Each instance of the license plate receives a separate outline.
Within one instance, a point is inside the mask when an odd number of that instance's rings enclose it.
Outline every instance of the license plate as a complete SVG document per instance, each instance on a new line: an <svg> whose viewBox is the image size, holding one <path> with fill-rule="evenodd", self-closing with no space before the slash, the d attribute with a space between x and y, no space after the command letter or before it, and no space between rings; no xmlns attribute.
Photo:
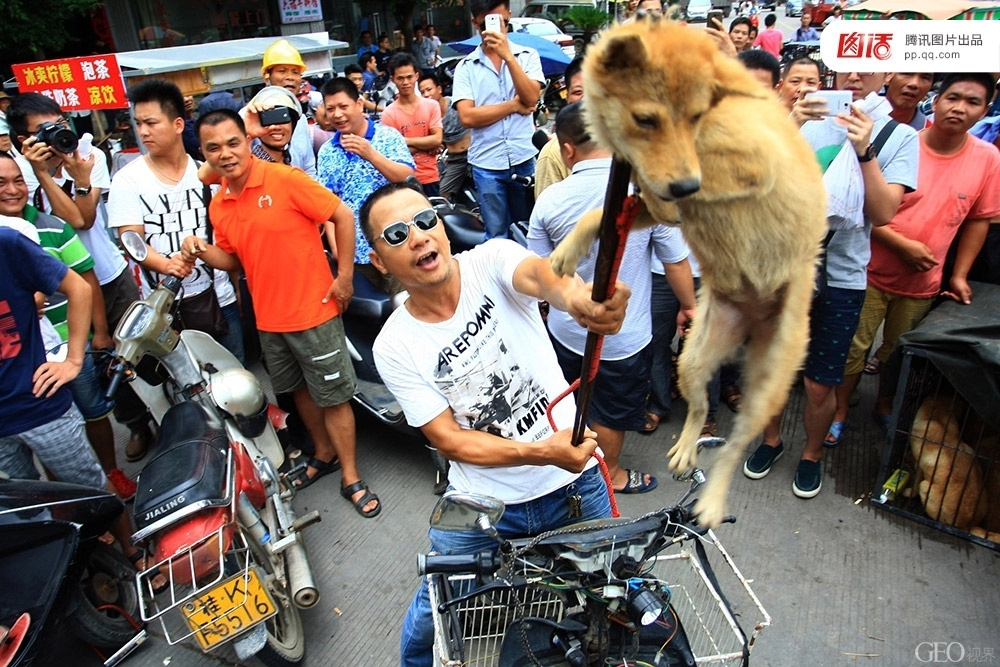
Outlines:
<svg viewBox="0 0 1000 667"><path fill-rule="evenodd" d="M203 650L208 650L232 638L276 613L275 604L261 584L256 572L252 568L245 574L238 574L198 597L184 604L181 608L189 626L193 631Z"/></svg>

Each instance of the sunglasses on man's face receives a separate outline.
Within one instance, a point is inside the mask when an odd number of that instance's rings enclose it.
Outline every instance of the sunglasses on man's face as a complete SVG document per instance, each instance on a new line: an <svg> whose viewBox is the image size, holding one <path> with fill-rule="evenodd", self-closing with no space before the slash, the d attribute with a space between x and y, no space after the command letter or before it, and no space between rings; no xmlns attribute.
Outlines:
<svg viewBox="0 0 1000 667"><path fill-rule="evenodd" d="M390 224L384 228L379 238L383 239L389 246L394 247L398 246L406 242L409 237L411 225L422 231L429 231L435 228L438 223L438 217L436 213L433 209L423 209L415 214L411 221L398 221Z"/></svg>

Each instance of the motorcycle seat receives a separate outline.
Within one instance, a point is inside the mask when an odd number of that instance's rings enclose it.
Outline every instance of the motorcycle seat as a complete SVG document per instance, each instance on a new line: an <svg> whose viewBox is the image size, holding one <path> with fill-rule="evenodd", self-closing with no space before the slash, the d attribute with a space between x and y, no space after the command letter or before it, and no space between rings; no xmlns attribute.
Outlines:
<svg viewBox="0 0 1000 667"><path fill-rule="evenodd" d="M172 407L165 415L161 427L157 455L143 468L138 477L134 508L136 523L139 530L171 514L203 501L218 505L228 502L224 495L228 470L226 463L229 444L225 431L214 427L204 409L194 403L184 402Z"/></svg>
<svg viewBox="0 0 1000 667"><path fill-rule="evenodd" d="M353 283L354 291L346 314L351 317L356 317L381 322L388 318L392 310L392 300L387 294L375 287L367 277L356 271L353 276Z"/></svg>

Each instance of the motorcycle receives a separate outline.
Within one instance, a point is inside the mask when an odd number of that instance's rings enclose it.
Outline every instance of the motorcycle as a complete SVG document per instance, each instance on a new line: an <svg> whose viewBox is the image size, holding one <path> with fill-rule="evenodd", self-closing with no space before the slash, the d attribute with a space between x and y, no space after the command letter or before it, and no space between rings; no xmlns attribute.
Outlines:
<svg viewBox="0 0 1000 667"><path fill-rule="evenodd" d="M757 635L771 619L713 532L699 526L692 516L693 501L685 503L705 479L702 471L695 470L690 488L677 504L634 519L604 519L585 522L528 538L507 540L494 527L504 512L503 502L484 496L449 491L437 502L430 524L441 530L479 530L497 539L498 549L465 555L418 554L418 572L427 578L434 624L436 664L452 667L469 664L500 667L541 666L654 665L745 664ZM745 595L735 604L726 597L707 558L706 543L721 554ZM761 615L749 639L737 620ZM682 548L678 554L663 554L668 548L693 542L694 550Z"/></svg>
<svg viewBox="0 0 1000 667"><path fill-rule="evenodd" d="M56 482L0 480L0 589L3 598L0 604L0 663L3 667L36 664L55 659L56 639L66 631L104 652L116 652L105 664L114 665L145 640L146 632L133 621L139 616L138 594L135 585L135 569L123 553L99 540L125 508L115 495L103 490Z"/></svg>
<svg viewBox="0 0 1000 667"><path fill-rule="evenodd" d="M152 564L136 575L142 621L158 620L170 645L193 637L204 652L230 642L242 661L256 654L266 665L287 666L303 661L306 639L298 610L314 607L319 601L302 534L305 528L321 519L316 510L297 519L293 507L294 488L278 471L285 457L271 420L278 412L269 407L259 381L209 335L196 330L174 331L171 326L181 281L173 276L165 278L146 299L130 306L115 332L116 353L108 395L113 395L122 380L134 378L143 358L155 360L161 389L150 407L160 426L154 456L139 472L134 508L136 531L132 543L144 544ZM121 240L131 258L141 263L147 248L140 235L128 231ZM156 587L161 574L168 582Z"/></svg>

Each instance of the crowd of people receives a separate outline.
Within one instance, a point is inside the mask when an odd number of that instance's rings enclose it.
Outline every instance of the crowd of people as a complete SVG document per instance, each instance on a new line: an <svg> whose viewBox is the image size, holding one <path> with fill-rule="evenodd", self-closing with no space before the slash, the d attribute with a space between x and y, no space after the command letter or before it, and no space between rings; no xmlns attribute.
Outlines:
<svg viewBox="0 0 1000 667"><path fill-rule="evenodd" d="M654 474L627 468L622 460L626 432L652 433L670 417L676 394L672 368L694 309L700 271L679 229L653 228L630 236L615 297L596 304L585 284L594 275L594 252L580 264L578 278L557 278L545 258L587 210L602 207L612 158L588 133L582 108L586 101L580 58L566 68L567 103L555 119L554 135L539 153L532 143L533 117L545 79L537 52L486 26L487 14L510 20L508 0L470 0L470 12L483 43L457 65L450 98L434 70L442 46L431 25L416 32L411 51L393 52L387 35L362 34L357 63L313 90L303 88L303 58L286 40L278 40L264 53L261 91L245 102L224 91L193 102L172 82L153 78L131 87L128 95L143 154L110 174L103 153L62 153L35 136L45 124L65 125L63 109L42 94L0 95L0 317L6 322L0 347L0 470L13 477L36 478L33 453L55 479L107 488L128 500L136 489L117 461L111 415L131 432L122 454L129 462L143 459L154 437L144 405L125 383L111 401L104 397L95 353L112 349L114 328L140 291L114 240L129 229L140 233L149 247L141 266L153 282L168 274L183 278L182 318L201 300L216 301L224 317L207 331L244 362L242 280L247 284L266 368L276 395L298 414L315 452L292 477L300 491L340 470L340 493L364 518L378 516L383 505L359 473L352 399L356 383L340 318L351 299L355 272L389 294L406 294L375 342L377 368L408 418L451 463L450 488L496 496L508 505L498 530L515 537L610 514L608 494L591 454L601 449L615 493L647 493L659 484ZM894 345L942 297L971 304L970 273L1000 215L999 149L969 132L995 106L996 74L948 74L940 80L930 116L919 107L937 78L929 73L836 73L833 87L853 94L850 112L832 115L822 94L821 64L813 58L779 60L785 38L770 13L761 32L745 15L706 29L723 51L740 60L787 111L824 166L829 228L811 312L811 343L803 377L805 442L791 485L796 497L813 498L823 486L823 449L839 445L849 424L851 397L862 372L877 372ZM428 196L452 195L469 174L477 187L487 244L455 257ZM571 444L572 398L557 406L554 429L540 413L579 375L587 330L612 335L603 348L585 441ZM401 648L403 665L429 665L432 630L426 587L421 588L407 614ZM738 363L721 369L709 386L710 412L701 435L718 435L718 407L743 408ZM749 479L763 479L786 450L777 413L742 469ZM489 537L431 529L431 544L441 554L484 548ZM527 250L505 239L511 222L529 220ZM888 424L891 397L879 395L874 418ZM662 15L660 0L640 0L629 8ZM817 38L806 13L793 40ZM534 207L516 177L535 177ZM114 533L130 556L127 518ZM388 98L375 93L380 77L392 90ZM540 299L551 306L546 322L538 310ZM883 323L883 343L867 358ZM334 279L325 251L337 259Z"/></svg>

